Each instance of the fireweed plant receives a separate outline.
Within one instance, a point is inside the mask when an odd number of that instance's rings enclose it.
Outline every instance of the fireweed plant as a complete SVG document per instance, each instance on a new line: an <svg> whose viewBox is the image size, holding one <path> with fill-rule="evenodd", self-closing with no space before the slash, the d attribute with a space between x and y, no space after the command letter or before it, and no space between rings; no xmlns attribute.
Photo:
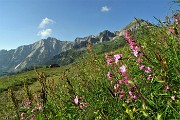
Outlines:
<svg viewBox="0 0 180 120"><path fill-rule="evenodd" d="M112 54L106 53L105 56L109 70L107 74L107 77L111 86L111 94L115 97L124 102L123 106L134 106L133 112L137 108L136 113L140 115L139 117L135 114L132 115L129 110L126 109L126 112L130 114L130 118L143 119L141 118L162 119L179 119L179 90L180 68L180 14L176 12L172 18L167 17L165 22L160 21L161 25L159 26L142 26L135 32L137 33L132 33L131 30L125 30L124 36L129 46L131 52L133 56L131 56L127 59L128 58L123 58L123 54ZM144 117L140 117L141 115Z"/></svg>

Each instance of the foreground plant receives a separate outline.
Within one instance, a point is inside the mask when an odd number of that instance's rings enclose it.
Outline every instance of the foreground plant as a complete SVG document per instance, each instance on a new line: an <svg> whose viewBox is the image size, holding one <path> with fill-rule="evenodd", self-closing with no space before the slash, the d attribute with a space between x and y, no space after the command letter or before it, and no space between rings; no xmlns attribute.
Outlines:
<svg viewBox="0 0 180 120"><path fill-rule="evenodd" d="M109 56L106 52L105 56L109 69L107 76L110 82L110 85L112 85L111 94L116 97L116 96L126 104L126 112L129 113L128 106L137 106L136 113L141 114L145 117L149 117L159 119L169 119L173 118L178 119L179 117L179 107L177 107L179 100L176 98L179 98L179 90L178 86L180 77L179 71L180 67L179 60L180 62L180 40L179 42L180 35L180 31L178 31L180 27L180 22L179 24L180 17L179 13L175 13L171 20L167 17L167 22L165 26L164 25L159 27L155 26L142 27L134 34L129 30L125 30L125 37L130 49L134 56L127 59L122 57L123 55L121 53L121 57L116 54L113 56L118 56L113 58L111 53ZM141 117L131 113L130 111L130 118L137 118ZM131 101L134 100L138 99L138 101ZM118 68L119 66L119 72Z"/></svg>

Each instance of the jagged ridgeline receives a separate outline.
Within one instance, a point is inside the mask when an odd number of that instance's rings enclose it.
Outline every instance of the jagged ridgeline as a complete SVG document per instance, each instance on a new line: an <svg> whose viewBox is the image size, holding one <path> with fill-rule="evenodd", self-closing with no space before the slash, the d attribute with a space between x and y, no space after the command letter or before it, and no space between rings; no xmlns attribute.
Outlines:
<svg viewBox="0 0 180 120"><path fill-rule="evenodd" d="M86 52L85 53L87 43L91 43L92 44L94 48L94 52L99 53L101 53L111 51L125 44L124 38L122 37L124 34L124 30L127 29L136 30L140 25L144 25L149 24L149 23L141 19L136 19L131 22L124 28L120 30L113 32L107 31L109 30L105 30L96 35L96 36L92 35L82 38L77 38L73 41L61 41L55 38L49 37L47 39L43 39L34 43L29 45L25 45L21 46L16 49L8 50L10 51L4 50L0 50L0 75L7 73L19 71L33 66L36 65L40 66L54 64L59 64L60 66L69 64L75 61L84 55Z"/></svg>

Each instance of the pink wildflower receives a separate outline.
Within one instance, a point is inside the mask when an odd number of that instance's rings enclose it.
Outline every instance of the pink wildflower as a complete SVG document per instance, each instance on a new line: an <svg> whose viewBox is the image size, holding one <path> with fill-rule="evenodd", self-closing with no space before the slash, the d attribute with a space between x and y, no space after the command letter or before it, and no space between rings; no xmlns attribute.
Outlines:
<svg viewBox="0 0 180 120"><path fill-rule="evenodd" d="M170 90L170 88L168 84L165 89L166 91Z"/></svg>
<svg viewBox="0 0 180 120"><path fill-rule="evenodd" d="M133 95L133 97L135 100L139 98L138 97L137 95Z"/></svg>
<svg viewBox="0 0 180 120"><path fill-rule="evenodd" d="M123 73L127 72L126 71L126 66L122 65L120 68L120 72Z"/></svg>
<svg viewBox="0 0 180 120"><path fill-rule="evenodd" d="M140 68L140 70L144 69L145 65L142 65L138 68Z"/></svg>
<svg viewBox="0 0 180 120"><path fill-rule="evenodd" d="M80 108L82 109L88 105L87 103L83 102L80 103Z"/></svg>
<svg viewBox="0 0 180 120"><path fill-rule="evenodd" d="M151 72L151 69L149 67L145 67L147 68L144 68L144 72L149 73Z"/></svg>
<svg viewBox="0 0 180 120"><path fill-rule="evenodd" d="M114 90L116 90L120 88L120 85L119 84L115 84L114 86Z"/></svg>
<svg viewBox="0 0 180 120"><path fill-rule="evenodd" d="M140 64L143 60L144 59L138 58L136 61L137 64Z"/></svg>
<svg viewBox="0 0 180 120"><path fill-rule="evenodd" d="M133 53L135 57L138 57L138 50L133 50Z"/></svg>
<svg viewBox="0 0 180 120"><path fill-rule="evenodd" d="M78 97L76 96L74 100L74 103L77 104L78 104Z"/></svg>
<svg viewBox="0 0 180 120"><path fill-rule="evenodd" d="M119 95L119 98L121 101L124 95Z"/></svg>
<svg viewBox="0 0 180 120"><path fill-rule="evenodd" d="M119 98L121 101L124 95L124 91L123 88L120 92Z"/></svg>
<svg viewBox="0 0 180 120"><path fill-rule="evenodd" d="M119 80L119 84L123 84L124 82L124 80Z"/></svg>
<svg viewBox="0 0 180 120"><path fill-rule="evenodd" d="M23 111L21 114L21 120L25 120L25 113Z"/></svg>
<svg viewBox="0 0 180 120"><path fill-rule="evenodd" d="M132 96L133 94L133 92L131 91L129 91L129 95Z"/></svg>
<svg viewBox="0 0 180 120"><path fill-rule="evenodd" d="M109 80L112 80L113 76L109 71L107 75Z"/></svg>
<svg viewBox="0 0 180 120"><path fill-rule="evenodd" d="M122 58L122 54L116 54L115 56L114 54L115 63L117 63L119 59L120 60Z"/></svg>
<svg viewBox="0 0 180 120"><path fill-rule="evenodd" d="M130 85L128 79L125 79L124 81L124 85L125 84L129 86Z"/></svg>
<svg viewBox="0 0 180 120"><path fill-rule="evenodd" d="M107 63L108 65L112 65L114 63L114 59L113 58L109 58L108 60L107 58Z"/></svg>

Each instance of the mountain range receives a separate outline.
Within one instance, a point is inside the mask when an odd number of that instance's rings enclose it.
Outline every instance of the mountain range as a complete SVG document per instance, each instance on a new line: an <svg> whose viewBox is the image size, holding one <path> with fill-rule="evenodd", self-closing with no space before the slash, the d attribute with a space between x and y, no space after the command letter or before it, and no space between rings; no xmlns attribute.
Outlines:
<svg viewBox="0 0 180 120"><path fill-rule="evenodd" d="M61 41L55 38L49 37L46 39L42 39L32 44L28 45L24 45L12 50L0 50L0 75L7 72L15 72L34 65L43 65L47 63L52 58L56 55L60 55L61 53L71 49L72 50L76 49L80 50L84 50L88 42L89 43L96 44L101 43L107 41L111 41L120 36L124 36L124 30L126 29L130 29L132 30L137 29L138 26L141 25L147 24L147 22L141 19L138 19L134 20L125 27L125 28L118 31L112 32L105 30L96 35L97 36L92 35L82 38L77 37L74 41Z"/></svg>

